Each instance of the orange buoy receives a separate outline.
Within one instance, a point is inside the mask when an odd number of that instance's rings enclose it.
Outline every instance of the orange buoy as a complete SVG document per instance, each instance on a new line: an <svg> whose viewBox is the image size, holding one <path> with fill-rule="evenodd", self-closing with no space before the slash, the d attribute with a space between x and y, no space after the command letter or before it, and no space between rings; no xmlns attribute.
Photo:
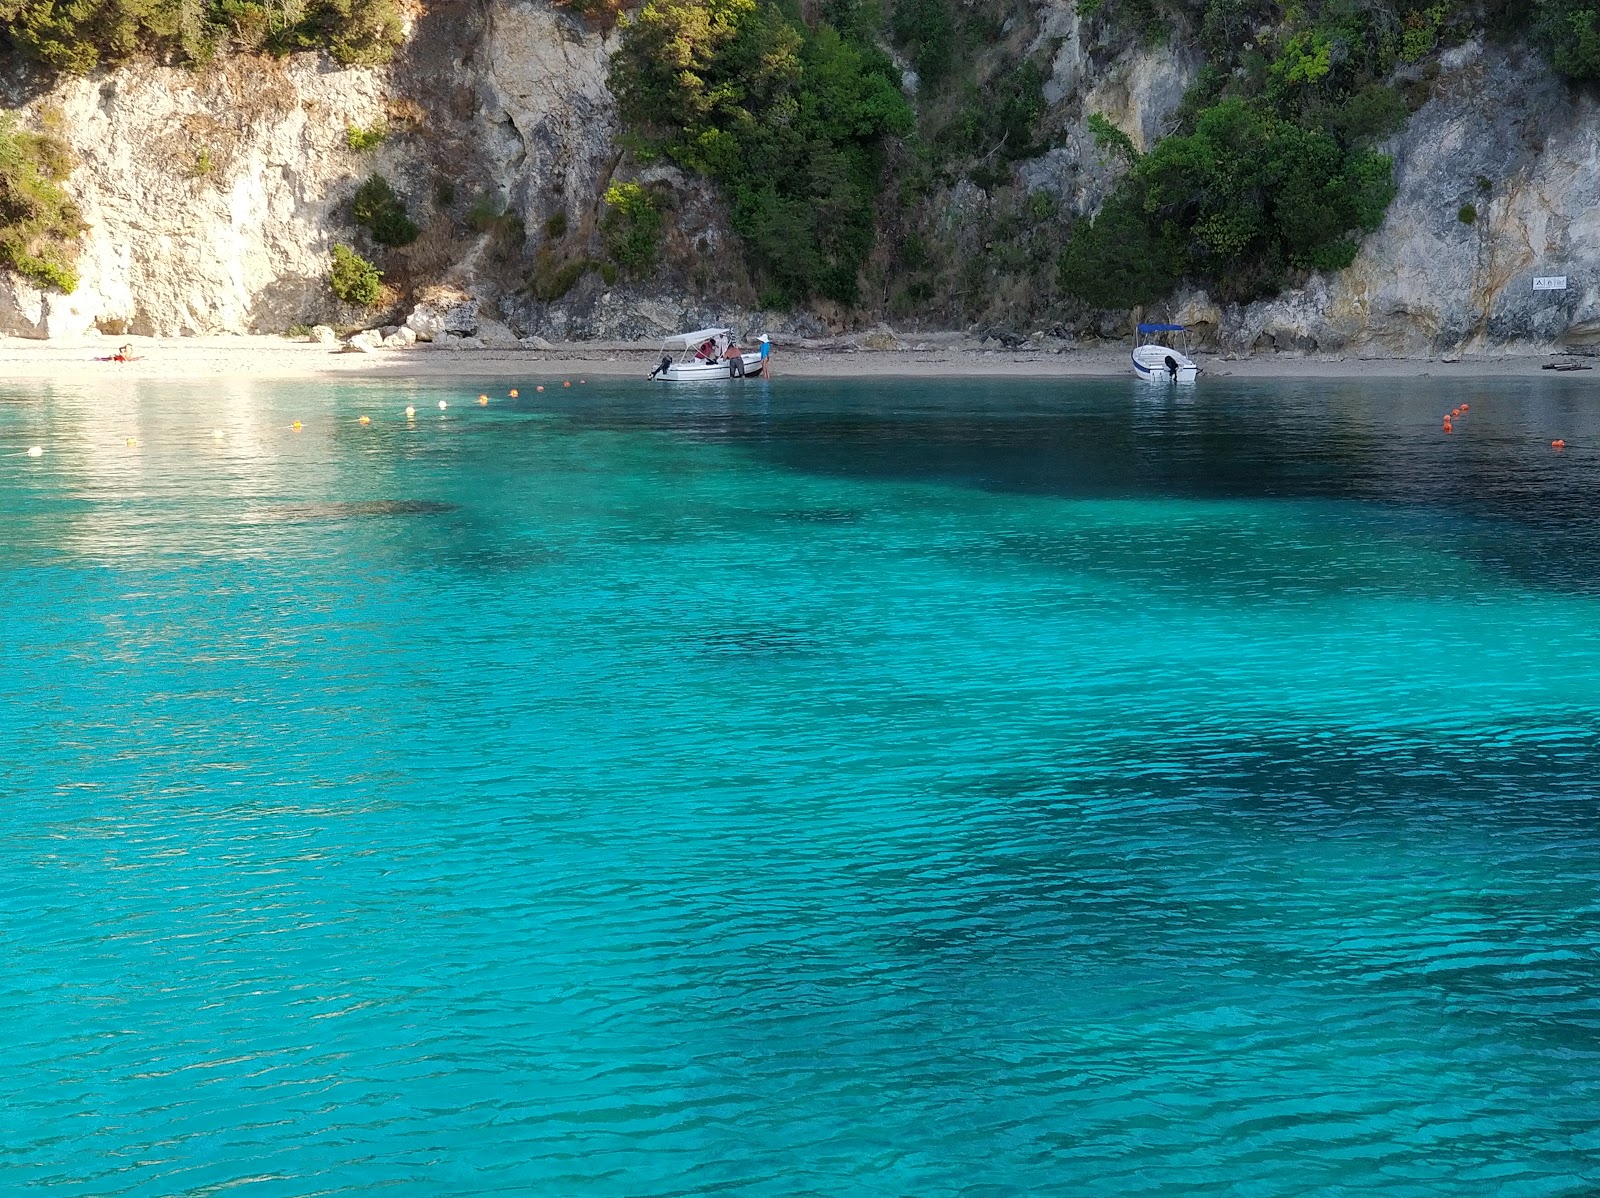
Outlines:
<svg viewBox="0 0 1600 1198"><path fill-rule="evenodd" d="M539 385L535 388L538 392L542 392L544 389L544 385Z"/></svg>
<svg viewBox="0 0 1600 1198"><path fill-rule="evenodd" d="M359 416L359 423L364 426L370 424L370 417L366 415Z"/></svg>
<svg viewBox="0 0 1600 1198"><path fill-rule="evenodd" d="M485 396L480 396L478 401L481 406L487 406L488 402L488 398Z"/></svg>
<svg viewBox="0 0 1600 1198"><path fill-rule="evenodd" d="M1447 434L1453 433L1453 427L1451 422L1448 419L1444 421L1442 431Z"/></svg>
<svg viewBox="0 0 1600 1198"><path fill-rule="evenodd" d="M1451 417L1460 417L1462 409L1458 407L1453 409L1451 413Z"/></svg>
<svg viewBox="0 0 1600 1198"><path fill-rule="evenodd" d="M1551 442L1552 448L1558 451L1563 450L1566 445L1564 439L1556 439Z"/></svg>
<svg viewBox="0 0 1600 1198"><path fill-rule="evenodd" d="M1465 403L1460 406L1460 411L1464 413L1469 411L1470 405Z"/></svg>
<svg viewBox="0 0 1600 1198"><path fill-rule="evenodd" d="M518 390L513 388L509 392L509 398L517 398L519 394Z"/></svg>
<svg viewBox="0 0 1600 1198"><path fill-rule="evenodd" d="M565 380L563 384L564 387L569 387L572 385L570 380Z"/></svg>

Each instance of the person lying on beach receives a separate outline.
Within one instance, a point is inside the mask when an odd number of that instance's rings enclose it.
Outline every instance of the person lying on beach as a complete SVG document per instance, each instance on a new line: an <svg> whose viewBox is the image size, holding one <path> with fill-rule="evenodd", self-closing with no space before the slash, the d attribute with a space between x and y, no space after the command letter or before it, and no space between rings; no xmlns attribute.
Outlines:
<svg viewBox="0 0 1600 1198"><path fill-rule="evenodd" d="M131 362L139 360L139 357L133 354L131 344L124 344L118 348L115 354L108 356L96 358L95 361L124 362Z"/></svg>

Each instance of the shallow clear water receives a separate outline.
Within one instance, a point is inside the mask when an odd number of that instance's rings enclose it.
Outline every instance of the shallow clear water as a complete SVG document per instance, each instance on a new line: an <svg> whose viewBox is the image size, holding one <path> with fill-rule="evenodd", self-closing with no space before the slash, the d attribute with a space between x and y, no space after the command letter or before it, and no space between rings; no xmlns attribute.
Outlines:
<svg viewBox="0 0 1600 1198"><path fill-rule="evenodd" d="M699 391L592 382L477 406L477 388L252 385L0 390L0 1186L70 1195L280 1194L1527 1195L1592 1193L1600 1178L1600 412L1592 387L1566 380L1236 385L1224 377L1175 404L1128 383L806 384ZM1464 399L1472 412L1445 438L1438 418Z"/></svg>

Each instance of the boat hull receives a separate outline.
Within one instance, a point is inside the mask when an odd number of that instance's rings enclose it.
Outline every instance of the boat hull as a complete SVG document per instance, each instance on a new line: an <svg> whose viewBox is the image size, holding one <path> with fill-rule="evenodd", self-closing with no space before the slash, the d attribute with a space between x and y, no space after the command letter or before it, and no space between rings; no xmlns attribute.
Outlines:
<svg viewBox="0 0 1600 1198"><path fill-rule="evenodd" d="M1151 344L1140 346L1133 351L1132 362L1136 375L1148 381L1162 383L1170 382L1193 383L1200 369L1197 364L1181 352L1165 346Z"/></svg>
<svg viewBox="0 0 1600 1198"><path fill-rule="evenodd" d="M655 380L678 382L704 382L737 380L741 377L734 369L733 364L728 362L709 363L695 362L672 363L663 369L659 368L650 375ZM762 364L759 352L742 354L744 370L743 379L755 379L761 377Z"/></svg>

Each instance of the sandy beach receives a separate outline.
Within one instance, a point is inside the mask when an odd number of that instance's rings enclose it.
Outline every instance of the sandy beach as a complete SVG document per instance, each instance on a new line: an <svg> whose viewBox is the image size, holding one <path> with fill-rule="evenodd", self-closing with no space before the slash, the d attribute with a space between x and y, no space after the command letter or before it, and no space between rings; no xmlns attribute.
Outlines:
<svg viewBox="0 0 1600 1198"><path fill-rule="evenodd" d="M579 374L601 377L644 377L659 356L656 344L639 342L575 342L540 350L518 347L463 349L432 345L358 353L278 336L230 336L202 338L107 338L61 343L0 337L0 376L12 380L76 381L106 378L173 381L221 377L300 379L365 377L521 379ZM1121 377L1130 374L1126 347L984 349L968 344L928 345L922 348L870 349L842 337L834 345L777 346L773 361L776 376L809 378L880 377ZM1551 376L1540 369L1545 362L1579 360L1547 351L1469 355L1452 359L1280 354L1238 358L1202 353L1194 355L1206 373L1219 377L1264 378ZM137 361L123 363L102 360L124 342L132 344Z"/></svg>

